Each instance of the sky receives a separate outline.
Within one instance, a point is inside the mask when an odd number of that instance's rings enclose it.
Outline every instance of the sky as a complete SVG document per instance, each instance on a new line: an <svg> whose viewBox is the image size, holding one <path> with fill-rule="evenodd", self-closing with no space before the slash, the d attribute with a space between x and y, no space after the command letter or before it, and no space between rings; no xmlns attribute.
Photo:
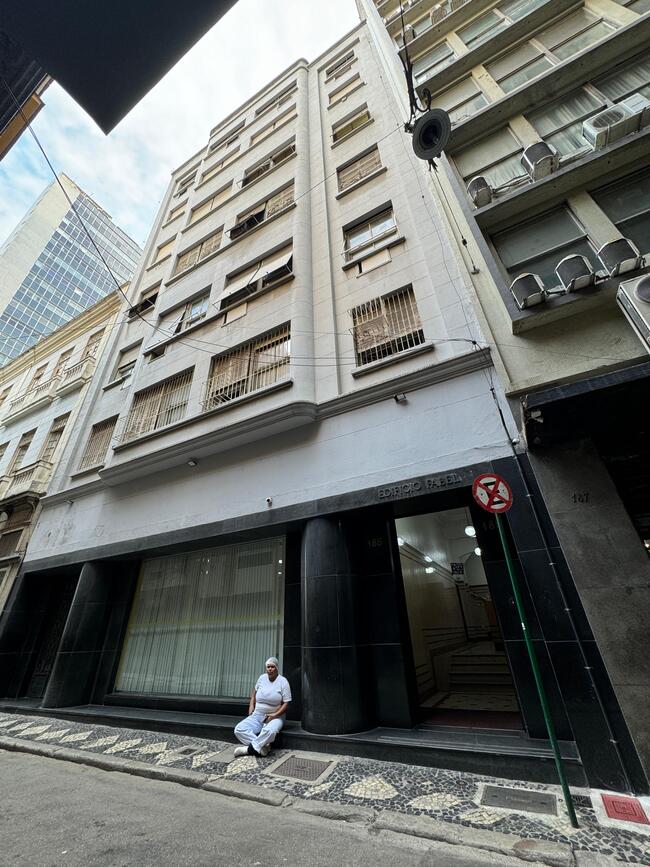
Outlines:
<svg viewBox="0 0 650 867"><path fill-rule="evenodd" d="M314 0L241 0L198 42L107 137L55 81L44 93L45 106L32 125L56 171L63 171L100 204L137 243L143 247L169 180L170 172L206 144L211 128L301 56L312 61L359 22L354 0L329 0L321 5ZM25 132L0 164L0 247L53 177L30 132Z"/></svg>

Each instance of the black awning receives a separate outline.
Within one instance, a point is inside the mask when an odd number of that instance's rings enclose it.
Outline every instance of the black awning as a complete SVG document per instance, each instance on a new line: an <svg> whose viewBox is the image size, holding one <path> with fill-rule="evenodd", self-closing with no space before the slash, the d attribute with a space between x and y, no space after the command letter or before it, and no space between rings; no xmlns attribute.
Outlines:
<svg viewBox="0 0 650 867"><path fill-rule="evenodd" d="M46 73L34 60L27 56L20 46L6 33L0 27L0 74L11 90L19 104L22 107L46 77ZM0 134L17 113L16 103L4 85L0 82Z"/></svg>
<svg viewBox="0 0 650 867"><path fill-rule="evenodd" d="M62 85L66 90L90 115L104 132L108 133L194 44L232 7L237 0L193 0L189 3L167 0L114 0L110 3L90 0L0 0L0 27L23 48L24 54Z"/></svg>

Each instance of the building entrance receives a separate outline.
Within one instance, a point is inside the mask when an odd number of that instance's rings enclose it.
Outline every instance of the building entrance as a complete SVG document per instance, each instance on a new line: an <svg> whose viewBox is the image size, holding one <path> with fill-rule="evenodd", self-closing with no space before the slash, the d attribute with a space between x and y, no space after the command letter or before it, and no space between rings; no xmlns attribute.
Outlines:
<svg viewBox="0 0 650 867"><path fill-rule="evenodd" d="M522 721L511 674L469 510L458 508L449 510L395 519L416 677L421 721L430 724L487 728L522 728Z"/></svg>

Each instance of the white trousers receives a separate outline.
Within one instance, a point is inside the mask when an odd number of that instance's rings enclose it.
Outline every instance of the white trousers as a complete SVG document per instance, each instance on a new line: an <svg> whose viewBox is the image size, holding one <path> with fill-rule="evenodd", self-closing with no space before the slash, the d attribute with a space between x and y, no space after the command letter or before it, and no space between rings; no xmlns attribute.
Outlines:
<svg viewBox="0 0 650 867"><path fill-rule="evenodd" d="M234 730L235 737L244 745L251 745L258 754L265 745L272 743L283 726L283 720L278 718L264 724L264 719L266 714L261 711L254 710L252 714L238 723Z"/></svg>

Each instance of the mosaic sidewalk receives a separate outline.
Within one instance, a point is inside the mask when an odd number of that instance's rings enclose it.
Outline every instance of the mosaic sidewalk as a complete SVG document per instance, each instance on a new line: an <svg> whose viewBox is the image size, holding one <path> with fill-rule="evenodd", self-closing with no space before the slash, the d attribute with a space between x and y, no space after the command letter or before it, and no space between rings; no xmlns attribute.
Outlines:
<svg viewBox="0 0 650 867"><path fill-rule="evenodd" d="M234 780L270 789L278 789L295 798L312 799L339 805L360 806L417 816L426 816L457 825L570 845L574 851L598 853L625 862L650 865L650 832L602 826L592 805L599 795L581 790L575 804L580 829L573 829L568 822L557 787L521 781L505 780L481 775L345 756L310 754L281 749L273 750L265 760L251 757L232 758L233 743L124 728L100 726L42 717L0 713L0 735L112 756L209 775L210 780ZM482 806L480 802L486 784L558 795L558 815L524 812L504 808ZM312 782L292 779L281 766L292 756L322 761Z"/></svg>

